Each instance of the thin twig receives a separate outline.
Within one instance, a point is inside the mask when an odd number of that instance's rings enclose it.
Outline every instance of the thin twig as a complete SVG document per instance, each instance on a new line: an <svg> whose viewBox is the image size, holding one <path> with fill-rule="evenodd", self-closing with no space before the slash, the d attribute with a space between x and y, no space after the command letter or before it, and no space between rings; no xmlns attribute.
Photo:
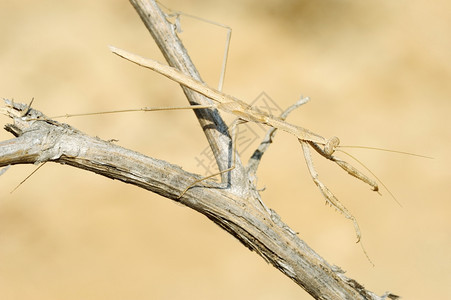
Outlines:
<svg viewBox="0 0 451 300"><path fill-rule="evenodd" d="M256 173L259 165L261 161L262 157L267 150L271 144L275 135L277 128L272 127L268 129L266 134L262 141L259 145L257 149L252 154L247 165L248 174L253 177ZM279 115L280 119L285 120L291 112L298 108L309 101L310 99L306 97L301 96L301 98L297 102L290 106L284 111Z"/></svg>

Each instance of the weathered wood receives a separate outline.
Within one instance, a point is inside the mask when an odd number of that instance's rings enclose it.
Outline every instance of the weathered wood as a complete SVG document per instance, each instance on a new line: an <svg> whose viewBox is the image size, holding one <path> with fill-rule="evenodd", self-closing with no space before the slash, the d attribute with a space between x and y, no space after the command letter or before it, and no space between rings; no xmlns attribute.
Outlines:
<svg viewBox="0 0 451 300"><path fill-rule="evenodd" d="M181 200L177 199L181 191L191 182L201 176L184 171L179 167L164 161L152 158L95 137L91 137L68 125L48 119L40 112L31 108L26 116L21 115L27 109L27 105L6 100L6 107L2 109L3 113L13 118L15 124L8 124L4 127L17 137L0 143L0 167L17 164L35 164L47 162L53 162L69 165L138 186L183 204L206 216L235 237L248 248L254 251L302 287L316 299L383 299L365 289L355 281L346 277L341 269L333 266L328 263L304 243L280 218L273 210L266 208L255 190L244 196L235 193L230 189L224 189L221 184L214 186L214 182L208 182L209 188L195 187L188 191Z"/></svg>

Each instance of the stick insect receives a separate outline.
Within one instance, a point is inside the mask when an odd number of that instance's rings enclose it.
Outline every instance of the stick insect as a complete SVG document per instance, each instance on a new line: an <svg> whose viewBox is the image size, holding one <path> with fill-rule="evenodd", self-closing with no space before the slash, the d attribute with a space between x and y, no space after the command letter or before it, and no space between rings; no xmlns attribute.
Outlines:
<svg viewBox="0 0 451 300"><path fill-rule="evenodd" d="M215 102L210 106L202 106L202 108L216 108L234 115L244 122L251 122L258 123L287 132L295 136L301 144L308 169L313 180L325 198L328 204L340 211L344 216L352 221L357 237L357 242L360 241L361 235L359 226L355 218L346 208L320 180L312 162L310 147L316 151L322 156L334 162L351 175L366 183L371 187L373 191L378 191L379 187L376 181L370 178L347 162L338 158L333 155L339 146L340 140L336 137L332 137L328 139L307 129L287 122L277 117L272 116L267 113L247 104L247 103L232 96L226 94L188 76L174 68L151 59L144 58L140 56L112 46L109 48L113 53L125 59L138 65L152 70L209 98ZM197 181L185 189L179 197L182 197ZM200 108L196 106L192 108Z"/></svg>
<svg viewBox="0 0 451 300"><path fill-rule="evenodd" d="M378 183L345 161L333 155L340 146L340 140L336 137L332 137L328 139L307 129L287 122L280 118L275 117L232 96L226 94L190 77L179 71L167 65L162 64L154 60L145 58L111 46L110 50L117 55L140 66L150 69L209 98L215 102L211 105L203 105L187 106L173 109L201 109L216 108L225 112L233 115L243 122L252 122L261 124L290 133L296 137L300 143L309 172L313 180L326 200L327 203L334 207L353 223L357 238L358 243L361 238L361 234L359 226L356 219L338 199L334 195L325 184L320 181L319 176L313 165L313 161L311 155L311 147L322 156L334 162L352 176L366 183L375 191L379 190ZM179 196L179 198L183 197L194 185L201 181L216 175L226 172L231 171L233 167L191 183ZM168 108L152 109L148 109L144 108L140 111L163 110ZM126 110L107 112L102 113L109 113L129 111L136 111L136 109ZM223 77L221 77L219 90L221 89ZM78 116L74 114L62 116L62 117Z"/></svg>

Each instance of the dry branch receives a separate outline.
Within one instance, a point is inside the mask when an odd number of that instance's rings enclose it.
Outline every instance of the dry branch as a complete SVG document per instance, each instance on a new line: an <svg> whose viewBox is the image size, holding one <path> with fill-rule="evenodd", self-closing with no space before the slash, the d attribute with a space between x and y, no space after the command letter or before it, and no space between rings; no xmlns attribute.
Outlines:
<svg viewBox="0 0 451 300"><path fill-rule="evenodd" d="M201 176L184 171L179 167L164 161L152 158L85 134L67 124L63 124L49 119L39 111L32 109L26 105L5 100L6 106L0 111L13 119L14 124L7 124L4 128L16 137L0 143L0 167L18 164L37 164L47 162L54 162L69 165L138 186L183 204L203 214L239 240L243 245L255 252L298 284L316 299L396 299L395 295L387 293L381 297L369 291L352 279L347 278L341 269L331 265L305 244L280 218L275 212L264 205L252 181L254 170L249 174L239 161L227 185L208 182L208 189L198 185L192 188L181 199L177 198L186 187ZM157 42L169 64L199 79L199 75L174 31L154 1L146 1L130 0ZM225 169L230 165L231 149L231 142L225 125L216 110L197 110L196 114L217 159L220 169ZM192 104L209 104L208 99L184 88L185 93Z"/></svg>
<svg viewBox="0 0 451 300"><path fill-rule="evenodd" d="M298 238L294 231L281 221L277 214L263 205L257 192L253 190L250 195L244 197L222 187L192 188L181 200L177 200L179 194L188 184L201 176L186 172L179 167L157 159L151 158L136 152L85 134L67 124L60 123L49 119L37 110L29 109L27 105L5 100L6 106L2 112L14 119L14 124L6 124L5 129L14 134L15 138L0 143L0 167L17 164L36 164L50 161L68 165L94 172L101 175L135 185L181 203L203 214L241 241L245 246L257 253L301 286L317 299L381 299L352 280L345 277L341 269L330 265ZM29 111L24 117L24 111Z"/></svg>

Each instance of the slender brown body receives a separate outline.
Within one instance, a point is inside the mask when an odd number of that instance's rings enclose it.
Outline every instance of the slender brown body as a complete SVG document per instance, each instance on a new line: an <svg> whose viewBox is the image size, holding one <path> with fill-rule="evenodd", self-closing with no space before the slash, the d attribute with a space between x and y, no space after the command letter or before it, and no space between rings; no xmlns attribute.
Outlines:
<svg viewBox="0 0 451 300"><path fill-rule="evenodd" d="M214 101L210 108L217 108L225 112L230 113L245 121L263 124L289 133L297 137L302 147L307 166L314 182L318 187L328 203L341 212L344 216L352 221L355 229L358 241L360 241L361 236L358 224L354 216L350 213L324 184L318 179L318 174L314 168L310 150L310 146L321 155L326 158L336 163L351 175L370 185L374 191L378 191L378 184L364 174L348 163L334 156L333 155L340 142L338 138L334 137L327 139L307 129L287 122L278 117L270 115L232 96L226 94L188 76L178 70L151 59L147 59L142 57L114 47L110 47L111 51L121 57L143 67L148 68L205 96ZM180 197L184 195L194 184L185 189ZM233 167L220 172L227 172L233 169ZM193 106L193 109L199 107Z"/></svg>

